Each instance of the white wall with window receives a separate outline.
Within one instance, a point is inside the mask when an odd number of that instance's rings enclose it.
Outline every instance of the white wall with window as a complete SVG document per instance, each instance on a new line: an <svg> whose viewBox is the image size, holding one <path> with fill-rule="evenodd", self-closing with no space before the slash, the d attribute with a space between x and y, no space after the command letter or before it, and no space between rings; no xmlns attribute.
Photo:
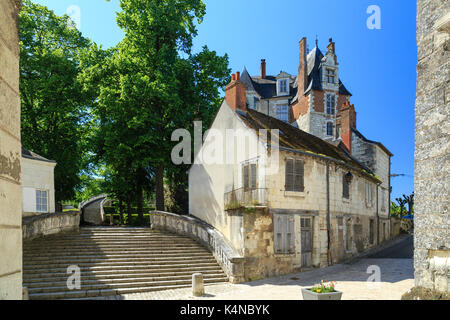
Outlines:
<svg viewBox="0 0 450 320"><path fill-rule="evenodd" d="M22 157L22 169L23 213L23 217L41 214L55 212L54 178L54 169L57 163L50 161L45 161L26 158Z"/></svg>

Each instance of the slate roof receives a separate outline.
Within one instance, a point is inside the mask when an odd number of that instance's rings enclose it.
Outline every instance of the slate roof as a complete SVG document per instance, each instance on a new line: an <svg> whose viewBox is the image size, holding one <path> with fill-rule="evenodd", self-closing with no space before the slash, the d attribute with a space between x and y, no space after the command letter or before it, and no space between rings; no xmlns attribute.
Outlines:
<svg viewBox="0 0 450 320"><path fill-rule="evenodd" d="M47 159L43 157L38 154L33 152L26 149L22 146L22 157L24 158L41 161L45 162L56 163L56 161Z"/></svg>
<svg viewBox="0 0 450 320"><path fill-rule="evenodd" d="M307 55L308 79L308 84L306 87L305 94L311 90L323 90L322 86L321 67L322 69L321 63L324 56L318 47L316 47ZM352 95L345 87L341 80L339 80L339 93L343 95Z"/></svg>
<svg viewBox="0 0 450 320"><path fill-rule="evenodd" d="M263 79L260 77L251 77L245 67L241 76L241 80L247 87L247 91L254 91L258 93L262 99L267 99L277 97L277 90L276 86L277 84L277 80L275 76L267 76ZM295 80L291 78L290 81L290 94L288 98L296 95L297 91Z"/></svg>
<svg viewBox="0 0 450 320"><path fill-rule="evenodd" d="M393 155L381 142L373 141L368 139L359 131L353 128L352 127L352 132L354 133L360 138L364 141L370 143L378 145L381 149L385 151L388 155L392 157Z"/></svg>
<svg viewBox="0 0 450 320"><path fill-rule="evenodd" d="M267 99L277 97L277 92L276 87L277 81L275 76L268 75L265 79L259 77L251 77L245 67L241 76L241 80L247 87L248 91L255 91L260 95L262 99ZM307 93L312 90L316 90L320 91L323 90L321 78L322 66L322 59L325 57L317 46L307 55L308 82L305 91ZM296 102L298 90L297 83L297 79L290 78L290 93L289 97L293 97L290 102ZM341 80L339 80L339 93L343 95L352 95L343 84Z"/></svg>
<svg viewBox="0 0 450 320"><path fill-rule="evenodd" d="M245 112L238 110L236 113L248 127L257 131L257 132L262 129L279 129L280 135L279 143L280 147L302 152L311 153L314 155L323 156L337 160L337 161L348 165L358 170L363 174L375 180L377 180L372 174L371 170L355 159L344 150L313 135L303 131L289 124L254 110L250 109Z"/></svg>

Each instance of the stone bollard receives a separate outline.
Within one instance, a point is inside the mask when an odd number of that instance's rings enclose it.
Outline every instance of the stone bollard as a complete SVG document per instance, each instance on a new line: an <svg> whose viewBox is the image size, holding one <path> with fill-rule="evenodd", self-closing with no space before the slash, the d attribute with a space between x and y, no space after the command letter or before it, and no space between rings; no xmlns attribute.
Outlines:
<svg viewBox="0 0 450 320"><path fill-rule="evenodd" d="M29 300L29 296L28 289L27 287L23 287L22 293L23 293L22 301L23 300Z"/></svg>
<svg viewBox="0 0 450 320"><path fill-rule="evenodd" d="M192 275L192 284L193 296L198 297L203 296L205 293L204 286L203 275L200 273L196 273Z"/></svg>

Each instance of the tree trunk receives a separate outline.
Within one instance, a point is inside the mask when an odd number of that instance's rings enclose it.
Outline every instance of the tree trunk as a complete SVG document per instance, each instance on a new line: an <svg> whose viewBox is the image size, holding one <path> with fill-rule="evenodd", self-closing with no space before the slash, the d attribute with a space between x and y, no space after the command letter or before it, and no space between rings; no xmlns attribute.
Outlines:
<svg viewBox="0 0 450 320"><path fill-rule="evenodd" d="M165 210L164 203L164 169L163 165L159 165L157 168L156 173L156 191L155 189L156 197L156 210L159 211L163 211Z"/></svg>

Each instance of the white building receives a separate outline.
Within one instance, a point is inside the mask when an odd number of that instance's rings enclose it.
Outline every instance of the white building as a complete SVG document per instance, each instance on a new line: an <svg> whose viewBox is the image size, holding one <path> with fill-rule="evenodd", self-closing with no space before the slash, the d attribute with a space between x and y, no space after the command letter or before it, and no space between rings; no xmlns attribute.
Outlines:
<svg viewBox="0 0 450 320"><path fill-rule="evenodd" d="M56 165L56 161L49 160L33 152L29 151L22 147L22 179L23 201L23 217L55 212L55 202L54 179L54 169Z"/></svg>

